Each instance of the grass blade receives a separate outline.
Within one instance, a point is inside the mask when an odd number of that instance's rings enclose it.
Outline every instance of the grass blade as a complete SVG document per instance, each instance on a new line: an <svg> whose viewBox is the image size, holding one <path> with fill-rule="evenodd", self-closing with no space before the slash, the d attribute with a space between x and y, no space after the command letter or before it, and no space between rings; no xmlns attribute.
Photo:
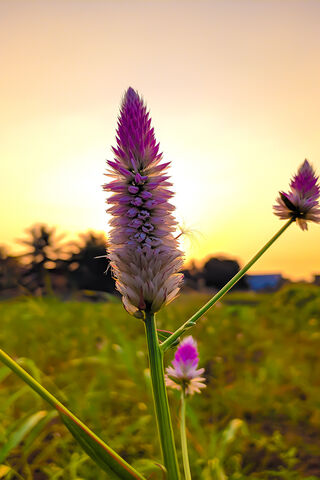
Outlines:
<svg viewBox="0 0 320 480"><path fill-rule="evenodd" d="M10 435L8 440L6 444L0 449L0 462L3 462L9 454L24 438L37 424L41 420L47 415L47 411L42 410L37 412L29 417L27 419L19 428Z"/></svg>

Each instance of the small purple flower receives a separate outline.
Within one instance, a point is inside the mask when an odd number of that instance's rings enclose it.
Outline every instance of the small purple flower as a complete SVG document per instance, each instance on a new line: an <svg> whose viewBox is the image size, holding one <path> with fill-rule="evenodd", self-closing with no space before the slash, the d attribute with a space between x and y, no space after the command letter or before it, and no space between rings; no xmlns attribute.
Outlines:
<svg viewBox="0 0 320 480"><path fill-rule="evenodd" d="M299 169L297 175L294 176L290 184L290 189L289 193L279 192L279 196L277 199L277 204L273 207L275 212L274 213L282 219L288 219L293 218L302 230L307 230L307 221L312 221L316 223L320 223L320 210L318 200L320 193L320 188L317 183L318 179L314 170L306 159Z"/></svg>
<svg viewBox="0 0 320 480"><path fill-rule="evenodd" d="M204 368L198 369L199 357L197 349L197 344L192 336L187 336L180 344L175 354L174 359L172 362L172 367L170 366L166 368L166 386L180 390L183 389L186 394L192 395L196 392L201 394L200 389L207 387L203 382L205 378L200 376L204 373Z"/></svg>
<svg viewBox="0 0 320 480"><path fill-rule="evenodd" d="M108 255L116 282L116 287L121 294L124 306L130 314L143 319L145 311L157 312L163 304L170 302L179 292L183 276L178 273L183 264L182 253L178 248L178 241L174 234L177 223L172 214L174 208L168 201L174 194L169 188L172 184L168 182L167 168L170 163L162 163L162 155L156 142L149 115L143 102L136 91L129 87L124 97L118 122L117 137L117 148L112 148L116 159L107 162L111 169L108 174L113 180L104 186L104 190L113 192L107 201L112 206L107 210L113 217L110 223L112 228L109 236Z"/></svg>

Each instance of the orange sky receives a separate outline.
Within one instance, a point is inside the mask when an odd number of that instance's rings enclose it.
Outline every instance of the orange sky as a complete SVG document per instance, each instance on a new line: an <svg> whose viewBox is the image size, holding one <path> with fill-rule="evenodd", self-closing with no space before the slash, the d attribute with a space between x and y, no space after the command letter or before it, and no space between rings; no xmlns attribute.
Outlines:
<svg viewBox="0 0 320 480"><path fill-rule="evenodd" d="M320 173L320 96L320 2L309 0L228 1L180 0L76 0L0 0L0 155L1 163L0 182L1 210L0 243L15 247L14 240L23 236L23 230L34 222L46 222L71 235L89 229L107 231L104 197L100 187L104 181L105 159L112 157L110 146L114 140L119 103L125 89L130 85L142 93L150 108L156 135L166 159L172 161L171 173L175 187L178 220L197 233L184 241L187 257L201 258L219 253L233 256L243 265L282 224L272 213L272 205L279 189L286 189L291 176L306 156ZM312 224L306 234L293 225L259 262L252 272L281 272L293 278L311 278L312 273L320 273L320 226Z"/></svg>

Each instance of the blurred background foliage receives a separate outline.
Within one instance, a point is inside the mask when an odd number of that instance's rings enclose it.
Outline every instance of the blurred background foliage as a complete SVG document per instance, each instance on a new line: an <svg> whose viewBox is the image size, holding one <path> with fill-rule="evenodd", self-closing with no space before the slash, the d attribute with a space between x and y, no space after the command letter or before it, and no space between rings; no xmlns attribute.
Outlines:
<svg viewBox="0 0 320 480"><path fill-rule="evenodd" d="M0 298L11 298L23 294L38 296L55 294L64 300L77 297L95 299L108 298L101 292L116 294L115 285L106 255L107 242L103 234L91 231L80 233L78 239L66 242L64 234L57 234L55 228L42 224L35 224L26 230L24 238L17 240L26 250L18 255L11 254L6 246L0 246ZM221 257L208 259L200 268L191 263L190 267L184 270L186 286L191 289L200 290L204 288L219 289L239 271L240 267L237 261ZM246 279L242 278L235 288L248 289Z"/></svg>
<svg viewBox="0 0 320 480"><path fill-rule="evenodd" d="M320 478L320 402L319 398L320 376L319 352L320 348L320 288L312 285L287 285L274 294L256 294L252 292L233 292L202 318L192 332L198 343L202 365L206 369L207 387L202 394L189 399L187 411L188 438L193 478L197 480L286 479L291 480ZM160 456L154 419L143 323L127 315L117 297L109 296L107 302L68 301L64 302L52 295L37 298L27 295L0 302L1 329L0 333L1 347L41 382L111 446L152 479L163 479L161 471L154 467ZM102 480L106 477L81 450L53 411L5 367L0 366L0 479L45 480L49 479ZM197 292L182 295L159 314L159 327L171 331L209 299L208 295ZM169 391L174 425L178 424L179 396L173 391ZM88 250L97 252L95 238L86 236L81 239ZM80 265L81 252L73 253L72 261ZM166 365L170 362L174 352L170 351L166 357Z"/></svg>

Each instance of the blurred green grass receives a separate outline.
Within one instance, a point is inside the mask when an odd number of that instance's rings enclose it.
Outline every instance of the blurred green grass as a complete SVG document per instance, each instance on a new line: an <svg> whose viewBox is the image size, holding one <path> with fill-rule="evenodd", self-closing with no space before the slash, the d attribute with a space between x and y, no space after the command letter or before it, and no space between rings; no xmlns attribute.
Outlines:
<svg viewBox="0 0 320 480"><path fill-rule="evenodd" d="M208 386L202 394L191 398L188 404L188 438L192 471L194 480L286 479L291 480L320 478L320 397L319 393L320 381L320 288L308 285L291 285L274 294L232 293L206 315L190 333L197 339L201 358L201 366L205 367ZM84 422L124 457L139 468L143 468L142 457L157 461L160 457L154 418L143 323L127 315L120 303L62 302L54 298L23 298L0 303L0 346L41 382ZM5 367L0 365L0 479L53 480L103 480L107 478L82 451L51 409ZM158 315L159 328L172 330L184 321L209 298L204 294L192 293L182 295ZM179 400L176 392L169 392L173 421L177 432ZM165 359L168 364L174 354L171 350ZM151 478L163 478L156 471Z"/></svg>

